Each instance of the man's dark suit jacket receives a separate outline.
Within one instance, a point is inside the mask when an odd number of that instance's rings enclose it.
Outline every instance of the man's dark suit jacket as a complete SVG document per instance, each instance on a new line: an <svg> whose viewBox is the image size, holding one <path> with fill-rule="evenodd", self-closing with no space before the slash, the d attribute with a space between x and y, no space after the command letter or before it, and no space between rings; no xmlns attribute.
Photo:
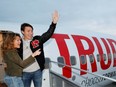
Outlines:
<svg viewBox="0 0 116 87"><path fill-rule="evenodd" d="M36 55L36 59L40 67L41 71L44 69L45 59L43 47L43 45L46 41L50 39L50 38L53 34L56 27L56 24L52 23L49 28L47 32L44 33L40 36L34 36L31 42L30 43L30 47L32 51L33 52L37 50L38 49L42 50L41 51L41 54L37 56ZM23 42L21 42L21 46L19 50L18 48L18 52L21 58L23 59ZM30 55L31 55L31 54L30 53Z"/></svg>

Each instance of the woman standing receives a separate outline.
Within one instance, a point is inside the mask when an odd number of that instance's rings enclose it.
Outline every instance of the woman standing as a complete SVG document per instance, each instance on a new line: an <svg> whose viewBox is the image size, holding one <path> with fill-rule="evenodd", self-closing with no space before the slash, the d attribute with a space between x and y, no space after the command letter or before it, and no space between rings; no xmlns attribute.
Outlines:
<svg viewBox="0 0 116 87"><path fill-rule="evenodd" d="M7 86L4 82L4 80L5 70L4 70L6 66L6 65L3 60L3 55L2 51L1 46L4 40L5 36L7 32L5 31L0 31L0 87L7 87Z"/></svg>
<svg viewBox="0 0 116 87"><path fill-rule="evenodd" d="M0 82L2 83L3 82L4 72L4 68L3 59L1 47L3 40L3 36L1 31L0 34Z"/></svg>
<svg viewBox="0 0 116 87"><path fill-rule="evenodd" d="M20 48L21 39L19 34L15 33L8 33L6 38L4 42L3 43L2 48L3 50L4 60L7 65L7 66L5 70L6 74L4 79L8 86L9 87L24 87L21 76L22 76L22 72L23 68L28 67L26 66L30 65L35 62L35 56L39 55L41 53L39 49L36 51L25 60L22 60L18 54L17 48Z"/></svg>
<svg viewBox="0 0 116 87"><path fill-rule="evenodd" d="M5 64L7 63L4 63L3 55L3 51L2 51L1 47L6 37L7 33L10 33L12 31L7 31L1 30L0 33L0 87L8 87L4 81L5 69L7 65Z"/></svg>

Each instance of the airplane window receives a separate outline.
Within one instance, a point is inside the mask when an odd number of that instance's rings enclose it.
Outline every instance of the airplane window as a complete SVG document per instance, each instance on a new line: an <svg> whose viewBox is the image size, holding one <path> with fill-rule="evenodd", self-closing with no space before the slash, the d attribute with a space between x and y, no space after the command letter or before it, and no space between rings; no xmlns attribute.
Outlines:
<svg viewBox="0 0 116 87"><path fill-rule="evenodd" d="M76 57L74 56L70 56L71 61L71 65L76 65Z"/></svg>
<svg viewBox="0 0 116 87"><path fill-rule="evenodd" d="M93 63L94 61L94 55L92 54L89 55L90 63Z"/></svg>
<svg viewBox="0 0 116 87"><path fill-rule="evenodd" d="M82 55L80 56L81 64L86 64L87 61L85 55Z"/></svg>
<svg viewBox="0 0 116 87"><path fill-rule="evenodd" d="M114 53L113 56L114 59L116 59L116 53Z"/></svg>
<svg viewBox="0 0 116 87"><path fill-rule="evenodd" d="M103 58L105 62L106 60L106 54L103 54Z"/></svg>
<svg viewBox="0 0 116 87"><path fill-rule="evenodd" d="M111 53L109 53L108 56L109 59L113 58L112 57Z"/></svg>
<svg viewBox="0 0 116 87"><path fill-rule="evenodd" d="M60 67L64 67L65 66L60 64L65 64L65 61L63 57L61 56L57 58L58 63L62 63L57 65Z"/></svg>
<svg viewBox="0 0 116 87"><path fill-rule="evenodd" d="M97 61L100 62L100 56L101 55L97 54Z"/></svg>

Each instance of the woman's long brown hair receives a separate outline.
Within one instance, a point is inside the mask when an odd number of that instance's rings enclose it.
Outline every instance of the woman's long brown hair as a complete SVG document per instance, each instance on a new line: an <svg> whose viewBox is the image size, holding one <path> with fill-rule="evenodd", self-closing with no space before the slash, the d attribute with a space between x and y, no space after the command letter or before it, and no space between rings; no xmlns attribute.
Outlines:
<svg viewBox="0 0 116 87"><path fill-rule="evenodd" d="M5 40L9 32L10 33L14 33L11 31L0 30L0 60L4 59L3 58L3 43Z"/></svg>
<svg viewBox="0 0 116 87"><path fill-rule="evenodd" d="M9 32L11 33L7 33L5 38L3 40L2 49L4 54L5 51L15 49L14 46L14 44L13 43L17 35L18 36L20 37L21 36L17 33Z"/></svg>

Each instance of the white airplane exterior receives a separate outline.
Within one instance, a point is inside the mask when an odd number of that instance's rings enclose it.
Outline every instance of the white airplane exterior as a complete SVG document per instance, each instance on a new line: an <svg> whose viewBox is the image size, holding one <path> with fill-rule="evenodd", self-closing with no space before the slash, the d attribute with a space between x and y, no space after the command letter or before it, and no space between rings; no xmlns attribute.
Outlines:
<svg viewBox="0 0 116 87"><path fill-rule="evenodd" d="M51 80L52 80L50 77L50 70L63 76L77 84L80 84L81 87L105 87L105 85L109 84L114 81L115 83L116 73L116 37L111 35L94 32L91 32L78 29L67 29L59 28L58 25L55 31L55 32L49 41L44 44L45 56L45 57L50 59L51 61L58 62L65 64L65 65L63 66L61 66L52 62L51 63L51 67L48 68L43 71L43 76L42 87L51 87L50 79ZM0 30L4 30L16 32L20 33L20 24L12 24L0 22ZM34 27L34 31L35 35L40 35L48 30L47 29L42 29L38 26L40 25L33 25ZM80 70L85 70L85 72L83 71ZM61 87L65 87L67 86L63 86ZM67 65L69 66L64 66L66 65Z"/></svg>

